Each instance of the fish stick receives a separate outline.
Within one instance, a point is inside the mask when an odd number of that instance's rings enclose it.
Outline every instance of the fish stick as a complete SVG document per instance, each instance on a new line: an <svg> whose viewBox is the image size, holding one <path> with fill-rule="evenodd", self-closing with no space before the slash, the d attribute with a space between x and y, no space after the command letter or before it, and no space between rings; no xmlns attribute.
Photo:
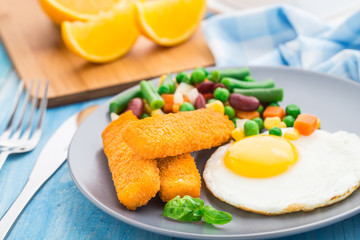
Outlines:
<svg viewBox="0 0 360 240"><path fill-rule="evenodd" d="M104 151L107 157L109 168L112 174L112 177L119 201L129 209L134 210L139 207L148 203L148 201L156 195L160 188L160 182L159 171L156 160L146 159L140 157L133 152L122 139L121 134L123 127L133 121L137 121L136 116L129 111L121 115L120 115L118 119L109 124L102 134Z"/></svg>
<svg viewBox="0 0 360 240"><path fill-rule="evenodd" d="M158 165L160 172L160 189L159 196L164 203L169 201L178 195L182 197L186 195L196 198L200 197L201 179L199 172L196 167L194 158L189 154L184 154L179 156L163 158L164 159L158 159Z"/></svg>
<svg viewBox="0 0 360 240"><path fill-rule="evenodd" d="M122 132L122 137L131 149L143 158L153 159L179 155L213 147L221 145L230 140L231 136L231 132L234 128L233 122L229 120L227 116L209 109L200 109L195 111L181 112L174 114L169 114L146 118L139 121L129 123Z"/></svg>

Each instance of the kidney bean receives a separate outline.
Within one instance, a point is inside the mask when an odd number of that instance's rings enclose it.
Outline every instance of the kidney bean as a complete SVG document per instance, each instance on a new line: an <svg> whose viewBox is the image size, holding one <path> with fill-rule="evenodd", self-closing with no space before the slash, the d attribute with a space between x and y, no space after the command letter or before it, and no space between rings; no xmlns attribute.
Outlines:
<svg viewBox="0 0 360 240"><path fill-rule="evenodd" d="M142 99L140 98L135 98L129 101L126 111L131 110L133 114L139 118L141 118L140 117L144 111L144 103Z"/></svg>
<svg viewBox="0 0 360 240"><path fill-rule="evenodd" d="M196 109L205 108L206 104L206 101L203 95L201 94L199 94L195 101L195 105L194 103Z"/></svg>
<svg viewBox="0 0 360 240"><path fill-rule="evenodd" d="M196 86L197 90L201 93L211 93L214 91L212 90L214 85L215 85L214 83L210 81L206 81L201 83Z"/></svg>
<svg viewBox="0 0 360 240"><path fill-rule="evenodd" d="M229 98L228 100L231 106L236 109L243 111L255 111L259 108L260 104L259 100L256 98L251 96L247 96L240 94L235 93L231 93Z"/></svg>

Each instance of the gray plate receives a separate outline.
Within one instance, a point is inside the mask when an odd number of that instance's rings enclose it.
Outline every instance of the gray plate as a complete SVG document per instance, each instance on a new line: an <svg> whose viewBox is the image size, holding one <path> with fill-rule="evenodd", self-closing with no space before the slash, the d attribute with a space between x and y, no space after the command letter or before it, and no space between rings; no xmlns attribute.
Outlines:
<svg viewBox="0 0 360 240"><path fill-rule="evenodd" d="M161 216L164 205L158 197L153 198L147 205L135 211L129 211L118 202L105 156L102 147L101 132L109 124L108 101L89 117L80 127L73 138L69 151L68 161L72 177L80 190L88 199L105 212L124 222L143 229L161 234L179 237L202 239L251 239L277 237L303 232L331 224L354 215L360 212L360 191L356 192L345 200L332 206L321 208L308 213L301 212L277 216L264 216L239 210L216 199L206 188L204 182L201 191L201 197L205 202L220 210L230 212L233 216L233 221L223 226L215 226L203 223L183 223L170 220ZM272 77L278 87L283 87L285 94L282 106L292 103L298 104L304 112L317 115L321 119L322 129L332 132L339 130L345 130L360 135L360 112L358 108L360 101L360 85L348 80L313 72L287 68L263 67L250 67L251 75L259 81ZM215 149L194 153L198 168L201 174L206 161Z"/></svg>

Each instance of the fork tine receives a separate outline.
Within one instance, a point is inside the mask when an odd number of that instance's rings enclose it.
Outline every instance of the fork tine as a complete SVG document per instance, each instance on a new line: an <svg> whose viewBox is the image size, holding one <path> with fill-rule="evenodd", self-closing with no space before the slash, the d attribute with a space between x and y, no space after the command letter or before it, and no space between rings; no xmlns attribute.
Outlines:
<svg viewBox="0 0 360 240"><path fill-rule="evenodd" d="M43 121L43 120L45 116L47 104L47 94L49 82L49 81L47 78L45 85L43 97L40 103L39 112L35 130L34 131L33 136L31 136L31 140L32 140L37 143L39 140L41 136Z"/></svg>
<svg viewBox="0 0 360 240"><path fill-rule="evenodd" d="M20 119L17 125L14 129L15 132L14 133L12 137L14 139L20 138L19 137L22 131L24 125L25 115L27 108L28 104L30 103L29 98L30 100L30 93L32 88L33 82L33 80L31 80L27 89L22 106L21 112Z"/></svg>
<svg viewBox="0 0 360 240"><path fill-rule="evenodd" d="M32 97L31 109L30 111L29 120L25 130L23 134L22 139L28 139L30 135L32 127L32 124L34 119L34 115L38 98L39 90L41 83L39 79L35 92L35 93Z"/></svg>
<svg viewBox="0 0 360 240"><path fill-rule="evenodd" d="M17 91L14 104L10 113L10 118L6 126L6 128L2 135L1 135L0 139L4 139L9 137L12 131L14 123L16 110L19 104L22 93L24 87L24 83L25 82L21 81L17 90Z"/></svg>

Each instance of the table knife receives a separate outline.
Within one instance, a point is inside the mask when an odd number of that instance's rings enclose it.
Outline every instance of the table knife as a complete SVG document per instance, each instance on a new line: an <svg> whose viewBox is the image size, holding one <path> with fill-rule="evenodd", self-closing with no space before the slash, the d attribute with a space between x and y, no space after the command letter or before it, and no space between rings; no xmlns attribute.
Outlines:
<svg viewBox="0 0 360 240"><path fill-rule="evenodd" d="M93 106L73 115L64 122L55 132L46 144L40 154L29 177L25 186L15 201L0 220L0 239L4 239L22 211L35 194L40 188L66 160L69 144L80 122L88 116L95 108L95 106Z"/></svg>

